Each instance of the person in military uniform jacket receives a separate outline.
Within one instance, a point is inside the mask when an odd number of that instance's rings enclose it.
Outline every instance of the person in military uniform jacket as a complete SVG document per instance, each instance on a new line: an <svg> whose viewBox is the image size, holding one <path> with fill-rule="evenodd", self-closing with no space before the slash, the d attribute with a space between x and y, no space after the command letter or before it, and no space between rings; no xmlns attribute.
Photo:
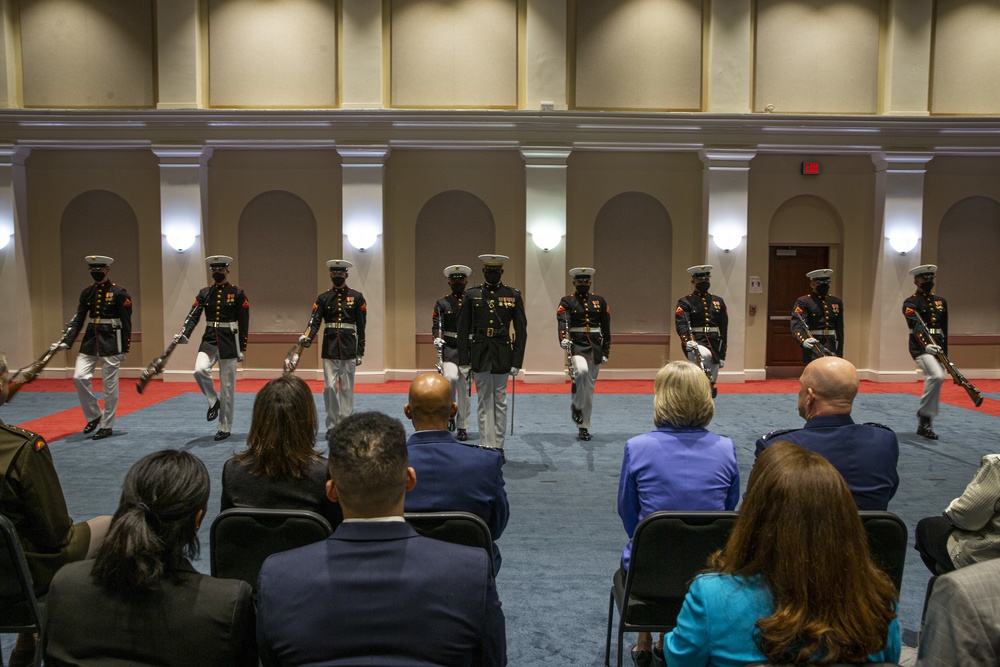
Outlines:
<svg viewBox="0 0 1000 667"><path fill-rule="evenodd" d="M909 271L918 290L904 301L902 310L909 330L909 352L924 375L924 386L917 412L918 420L917 434L935 441L939 436L932 430L932 419L938 414L941 388L947 371L936 356L939 352L947 356L948 340L948 322L947 303L945 299L933 293L934 281L938 266L929 264L915 267Z"/></svg>
<svg viewBox="0 0 1000 667"><path fill-rule="evenodd" d="M726 305L722 298L709 292L712 265L698 265L687 268L687 272L691 275L691 282L695 289L692 293L679 299L675 309L675 327L680 340L684 342L686 355L692 362L698 364L696 352L700 352L705 368L709 371L713 397L717 395L716 383L719 371L724 365L727 347L728 325L728 315Z"/></svg>
<svg viewBox="0 0 1000 667"><path fill-rule="evenodd" d="M791 320L791 332L797 343L802 347L803 363L807 364L814 359L823 356L828 356L820 347L839 357L843 357L843 301L837 297L828 294L832 269L817 269L806 274L810 281L810 293L798 298L793 306Z"/></svg>
<svg viewBox="0 0 1000 667"><path fill-rule="evenodd" d="M600 366L608 361L611 341L610 322L610 310L604 297L590 293L591 282L595 269L588 267L577 267L569 271L576 291L562 298L557 308L557 320L560 344L570 357L568 363L572 363L575 377L571 405L571 419L578 427L578 440L589 441L592 437L589 431L595 385Z"/></svg>
<svg viewBox="0 0 1000 667"><path fill-rule="evenodd" d="M451 383L453 399L457 405L457 414L448 420L448 431L455 431L457 422L456 440L467 441L470 410L469 378L459 371L457 333L458 314L464 298L468 277L471 273L471 268L464 265L452 265L444 268L444 274L452 291L436 301L432 315L432 329L433 343L441 358L439 372Z"/></svg>
<svg viewBox="0 0 1000 667"><path fill-rule="evenodd" d="M851 413L859 385L857 370L849 361L828 355L808 363L800 378L800 391L798 395L798 414L807 421L802 428L774 430L758 439L755 448L755 459L767 446L780 441L787 441L822 455L840 472L851 491L859 510L885 510L898 487L899 479L897 468L899 449L897 436L889 427L875 423L855 424Z"/></svg>
<svg viewBox="0 0 1000 667"><path fill-rule="evenodd" d="M354 402L354 383L356 367L361 365L365 349L366 302L362 292L347 287L346 280L353 263L340 259L326 261L334 288L317 296L306 331L299 338L299 343L309 346L317 334L321 323L325 323L322 350L325 386L324 391L327 434L329 440L331 430L343 419L352 414Z"/></svg>
<svg viewBox="0 0 1000 667"><path fill-rule="evenodd" d="M87 325L76 361L73 379L87 424L82 432L87 435L98 428L92 439L98 440L111 436L116 417L118 398L118 380L119 368L130 348L132 301L126 289L110 281L107 275L114 260L109 257L92 255L85 258L94 282L81 292L76 313L57 346L68 350L89 315L90 321ZM103 411L92 389L93 372L98 362L102 363L104 406Z"/></svg>
<svg viewBox="0 0 1000 667"><path fill-rule="evenodd" d="M182 332L174 338L179 343L186 344L204 311L206 325L195 364L194 379L207 399L209 407L206 417L210 422L219 417L219 426L214 440L223 440L229 437L233 419L237 362L243 360L248 341L250 309L250 304L243 290L228 281L232 257L215 255L205 258L215 283L200 290L184 323ZM215 389L211 370L218 363L220 375L219 390Z"/></svg>
<svg viewBox="0 0 1000 667"><path fill-rule="evenodd" d="M459 312L457 331L460 372L467 374L470 369L475 374L479 434L482 445L503 449L507 425L507 406L506 395L507 375L515 379L523 362L527 332L527 321L523 299L519 291L502 283L503 264L509 257L489 254L478 257L484 264L483 271L485 282L468 290ZM510 332L513 326L513 338Z"/></svg>

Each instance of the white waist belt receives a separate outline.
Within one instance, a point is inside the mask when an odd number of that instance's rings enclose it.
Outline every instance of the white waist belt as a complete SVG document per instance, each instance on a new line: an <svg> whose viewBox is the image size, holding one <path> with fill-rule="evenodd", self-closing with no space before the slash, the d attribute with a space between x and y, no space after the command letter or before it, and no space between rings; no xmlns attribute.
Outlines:
<svg viewBox="0 0 1000 667"><path fill-rule="evenodd" d="M825 336L832 337L836 338L836 330L819 329L821 330L809 330L809 333L814 336L820 335Z"/></svg>
<svg viewBox="0 0 1000 667"><path fill-rule="evenodd" d="M326 323L326 329L339 329L356 330L356 325L352 323L341 323Z"/></svg>
<svg viewBox="0 0 1000 667"><path fill-rule="evenodd" d="M693 327L690 329L692 333L719 333L720 329L717 327Z"/></svg>
<svg viewBox="0 0 1000 667"><path fill-rule="evenodd" d="M121 320L117 318L95 318L91 320L91 324L108 324L119 327L121 326Z"/></svg>
<svg viewBox="0 0 1000 667"><path fill-rule="evenodd" d="M229 329L233 331L238 331L238 322L219 322L209 321L205 323L208 327L221 328L225 328Z"/></svg>
<svg viewBox="0 0 1000 667"><path fill-rule="evenodd" d="M943 330L939 328L930 328L926 331L933 335L943 335ZM911 333L918 334L923 332L919 329L911 329Z"/></svg>
<svg viewBox="0 0 1000 667"><path fill-rule="evenodd" d="M569 328L569 333L589 333L594 332L601 333L600 327L583 326L585 327L573 327Z"/></svg>

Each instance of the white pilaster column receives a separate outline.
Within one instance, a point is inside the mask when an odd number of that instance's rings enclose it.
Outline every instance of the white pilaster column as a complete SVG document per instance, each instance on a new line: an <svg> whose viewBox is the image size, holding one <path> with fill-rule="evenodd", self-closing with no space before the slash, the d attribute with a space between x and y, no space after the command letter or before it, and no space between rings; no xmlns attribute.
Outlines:
<svg viewBox="0 0 1000 667"><path fill-rule="evenodd" d="M355 146L338 146L337 150L342 159L342 225L344 257L355 265L349 272L348 285L364 294L367 306L365 354L362 367L356 372L356 382L384 382L386 378L386 357L385 352L386 330L386 278L383 231L384 187L385 162L389 154L388 145L359 145Z"/></svg>
<svg viewBox="0 0 1000 667"><path fill-rule="evenodd" d="M567 162L571 149L564 147L532 147L520 149L526 164L526 197L525 284L522 288L528 324L528 339L524 360L525 382L552 383L567 379L564 371L564 355L558 345L558 332L555 314L559 301L566 291L566 255L565 251Z"/></svg>
<svg viewBox="0 0 1000 667"><path fill-rule="evenodd" d="M703 208L707 233L705 263L713 266L710 292L722 297L726 303L729 317L727 353L724 369L719 373L719 382L744 382L746 312L747 294L747 252L749 163L757 152L750 150L705 149L698 152L703 164Z"/></svg>
<svg viewBox="0 0 1000 667"><path fill-rule="evenodd" d="M380 109L384 107L383 48L383 2L368 0L342 0L343 14L343 25L341 51L344 65L340 68L342 98L339 105L344 109Z"/></svg>
<svg viewBox="0 0 1000 667"><path fill-rule="evenodd" d="M207 57L203 47L208 41L202 39L199 0L172 0L156 3L157 59L158 109L197 109L205 106L202 71Z"/></svg>
<svg viewBox="0 0 1000 667"><path fill-rule="evenodd" d="M887 24L884 74L885 86L883 113L887 115L929 116L930 67L931 69L934 16L934 0L890 0L889 5L889 19Z"/></svg>
<svg viewBox="0 0 1000 667"><path fill-rule="evenodd" d="M752 3L741 0L714 0L710 4L710 29L707 65L708 71L706 98L706 111L714 113L750 113L750 92L752 88L751 65L753 24Z"/></svg>
<svg viewBox="0 0 1000 667"><path fill-rule="evenodd" d="M200 145L153 145L152 150L159 159L161 246L163 295L163 346L167 345L175 334L180 332L197 294L208 282L204 248L204 211L207 164L213 149ZM190 381L198 349L198 340L193 335L190 343L176 348L163 375L165 381ZM149 359L140 363L147 363L160 353L155 347L146 349ZM179 250L189 243L189 247Z"/></svg>
<svg viewBox="0 0 1000 667"><path fill-rule="evenodd" d="M567 34L567 13L565 0L527 0L526 39L525 108L529 110L539 110L543 102L552 102L552 109L567 110L567 62L566 58Z"/></svg>
<svg viewBox="0 0 1000 667"><path fill-rule="evenodd" d="M17 147L11 144L1 144L0 149L0 244L7 243L0 251L0 310L7 315L0 319L0 338L6 354L9 369L14 369L25 366L37 357L32 348L32 317L28 278L28 241L27 218L25 214L25 190L24 165L30 149ZM58 332L52 332L51 337L55 340Z"/></svg>
<svg viewBox="0 0 1000 667"><path fill-rule="evenodd" d="M880 153L871 156L875 165L876 203L873 246L876 250L876 264L874 268L874 286L869 337L869 368L861 371L862 378L885 382L916 380L919 376L908 350L908 330L902 312L902 302L915 291L913 280L908 274L909 269L924 262L921 257L924 181L926 165L934 156L928 153ZM901 241L908 239L914 246L904 254L894 249L890 243L894 239Z"/></svg>

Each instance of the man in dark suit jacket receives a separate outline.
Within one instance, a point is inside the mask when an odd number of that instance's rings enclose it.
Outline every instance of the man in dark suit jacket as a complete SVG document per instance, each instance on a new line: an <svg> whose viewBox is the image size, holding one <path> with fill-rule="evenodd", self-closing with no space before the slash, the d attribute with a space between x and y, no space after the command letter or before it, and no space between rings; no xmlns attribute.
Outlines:
<svg viewBox="0 0 1000 667"><path fill-rule="evenodd" d="M416 484L416 472L408 466L405 432L399 421L377 412L361 412L345 418L331 432L329 498L341 504L345 520L328 540L271 556L264 563L259 576L258 637L261 661L267 666L359 664L396 665L427 664L465 666L506 664L505 621L486 553L482 550L421 537L403 520L404 494Z"/></svg>
<svg viewBox="0 0 1000 667"><path fill-rule="evenodd" d="M917 667L949 667L953 665L996 665L1000 659L1000 558L964 567L937 578L927 604L916 663Z"/></svg>
<svg viewBox="0 0 1000 667"><path fill-rule="evenodd" d="M858 391L859 381L856 369L849 361L836 357L822 357L808 364L800 377L800 391L798 397L798 412L807 423L800 429L782 429L770 432L757 440L755 457L773 442L788 441L823 455L844 477L860 510L886 510L890 499L894 496L899 483L897 468L899 449L897 437L890 428L874 423L856 424L851 417L853 403Z"/></svg>
<svg viewBox="0 0 1000 667"><path fill-rule="evenodd" d="M500 552L495 543L505 529L509 515L509 507L502 471L502 456L500 450L480 445L459 442L447 429L448 420L457 412L457 404L451 400L451 384L442 374L430 373L420 376L411 383L408 402L404 408L405 414L412 422L416 431L407 441L409 461L420 479L420 484L406 494L405 507L406 512L463 511L478 515L488 526L493 540L494 572L498 572L501 564Z"/></svg>

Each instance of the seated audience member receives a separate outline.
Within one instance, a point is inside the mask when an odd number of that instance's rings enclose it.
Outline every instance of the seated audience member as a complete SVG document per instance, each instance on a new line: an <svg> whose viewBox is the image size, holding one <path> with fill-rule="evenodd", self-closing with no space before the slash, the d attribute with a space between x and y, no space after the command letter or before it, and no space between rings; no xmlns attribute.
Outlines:
<svg viewBox="0 0 1000 667"><path fill-rule="evenodd" d="M404 510L409 512L463 511L475 514L484 520L494 541L494 571L499 572L501 557L495 541L502 533L508 521L509 507L504 485L500 450L484 446L460 442L447 430L448 420L457 413L457 404L453 402L451 384L443 375L428 372L414 380L409 388L409 402L403 409L417 431L407 441L409 464L416 472L420 483L406 494Z"/></svg>
<svg viewBox="0 0 1000 667"><path fill-rule="evenodd" d="M919 643L916 665L920 667L939 667L996 665L1000 663L1000 559L970 565L939 577L935 582L932 593L928 601Z"/></svg>
<svg viewBox="0 0 1000 667"><path fill-rule="evenodd" d="M689 361L672 361L659 370L654 381L654 422L656 429L646 434L631 438L625 445L618 494L618 511L629 539L633 536L636 526L650 513L667 510L682 511L734 510L738 503L740 484L734 443L729 439L706 430L714 415L711 385L703 370ZM652 639L650 633L640 633L632 654L633 660L641 667L650 663ZM631 539L622 553L621 568L627 571L631 548Z"/></svg>
<svg viewBox="0 0 1000 667"><path fill-rule="evenodd" d="M991 454L982 457L979 468L961 496L952 500L941 516L924 518L919 521L916 528L915 546L925 564L932 573L941 574L976 563L1000 557L1000 513L997 509L1000 504L1000 455Z"/></svg>
<svg viewBox="0 0 1000 667"><path fill-rule="evenodd" d="M74 524L70 517L50 450L41 435L0 422L0 513L11 521L18 534L31 575L36 596L45 595L55 572L65 564L93 557L107 531L111 516L100 516L83 523ZM31 664L35 649L35 637L29 634L21 634L10 658L11 667ZM0 350L0 406L7 401L9 373L5 354Z"/></svg>
<svg viewBox="0 0 1000 667"><path fill-rule="evenodd" d="M823 455L843 476L860 510L885 510L898 487L897 465L899 453L897 437L890 428L874 423L856 424L850 415L859 386L858 374L852 363L837 357L821 357L809 363L800 376L800 391L798 395L798 413L807 422L801 429L774 430L756 441L756 457L772 442L787 441Z"/></svg>
<svg viewBox="0 0 1000 667"><path fill-rule="evenodd" d="M134 464L126 476L119 505L106 538L94 560L66 565L54 577L46 602L47 632L46 665L55 666L142 665L164 667L214 667L220 665L253 666L257 664L252 593L249 584L236 580L218 579L198 573L188 560L197 556L199 545L197 533L207 507L210 485L208 473L202 461L188 452L164 450L145 456Z"/></svg>
<svg viewBox="0 0 1000 667"><path fill-rule="evenodd" d="M896 591L891 581L872 561L865 532L848 487L841 476L824 457L787 442L775 442L761 454L751 472L744 501L732 533L725 547L709 559L709 572L698 575L690 585L674 630L665 636L662 647L654 650L654 663L680 667L765 662L775 664L895 662L900 658L901 638L896 612Z"/></svg>
<svg viewBox="0 0 1000 667"><path fill-rule="evenodd" d="M334 529L342 521L342 514L339 505L329 500L326 494L326 483L329 478L328 461L314 449L318 421L313 395L305 382L297 376L289 375L270 380L258 393L255 399L246 450L240 452L223 464L221 510L240 507L311 510L324 516Z"/></svg>
<svg viewBox="0 0 1000 667"><path fill-rule="evenodd" d="M378 412L354 413L335 426L330 437L330 498L340 502L345 519L328 540L270 556L264 563L259 576L258 641L263 665L369 664L390 667L394 665L506 665L505 622L487 555L483 550L422 537L403 521L404 494L416 484L415 471L407 465L406 435L401 422Z"/></svg>

